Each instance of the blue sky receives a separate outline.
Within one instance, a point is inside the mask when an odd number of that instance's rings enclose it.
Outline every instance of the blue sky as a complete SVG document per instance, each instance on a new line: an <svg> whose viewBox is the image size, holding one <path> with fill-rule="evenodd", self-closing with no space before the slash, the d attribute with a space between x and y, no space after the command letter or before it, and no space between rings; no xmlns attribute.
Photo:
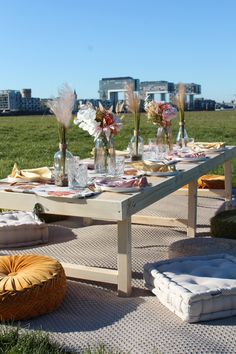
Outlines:
<svg viewBox="0 0 236 354"><path fill-rule="evenodd" d="M41 98L55 96L60 85L66 82L76 89L79 98L98 98L99 79L104 77L131 76L142 81L163 80L174 82L193 82L202 85L202 97L228 101L236 99L236 0L230 0L116 0L0 0L0 28L1 38L0 61L0 89L13 89L32 88L32 96Z"/></svg>

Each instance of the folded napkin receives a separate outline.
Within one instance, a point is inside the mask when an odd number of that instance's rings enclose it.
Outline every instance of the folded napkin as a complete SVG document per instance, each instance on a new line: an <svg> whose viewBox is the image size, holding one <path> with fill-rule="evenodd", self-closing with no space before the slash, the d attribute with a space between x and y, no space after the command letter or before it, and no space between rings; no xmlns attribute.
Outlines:
<svg viewBox="0 0 236 354"><path fill-rule="evenodd" d="M141 188L146 186L148 184L147 180L145 176L140 177L134 178L127 180L121 178L105 177L100 179L96 179L95 184L96 186L101 187L120 188L128 188L137 187Z"/></svg>
<svg viewBox="0 0 236 354"><path fill-rule="evenodd" d="M138 170L146 171L151 172L165 172L176 171L176 169L175 164L167 165L169 164L160 163L156 163L149 161L138 161L136 162L132 162L130 165Z"/></svg>
<svg viewBox="0 0 236 354"><path fill-rule="evenodd" d="M11 173L8 177L8 180L11 181L18 181L16 180L23 181L31 181L29 182L38 181L45 181L51 179L51 172L49 168L47 167L36 168L32 169L28 169L20 170L17 165L15 162Z"/></svg>
<svg viewBox="0 0 236 354"><path fill-rule="evenodd" d="M201 148L206 149L220 149L225 147L225 142L196 142L193 144Z"/></svg>

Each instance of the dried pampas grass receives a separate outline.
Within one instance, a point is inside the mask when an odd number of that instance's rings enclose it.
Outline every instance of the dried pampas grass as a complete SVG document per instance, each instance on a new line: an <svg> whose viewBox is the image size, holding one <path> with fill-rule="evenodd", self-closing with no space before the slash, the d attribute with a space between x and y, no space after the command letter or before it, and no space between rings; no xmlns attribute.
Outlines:
<svg viewBox="0 0 236 354"><path fill-rule="evenodd" d="M136 92L134 92L133 87L131 84L127 84L125 87L126 90L125 95L127 110L132 113L133 113L134 121L134 128L137 132L139 131L140 123L140 119L141 113L140 111L141 99L140 95Z"/></svg>
<svg viewBox="0 0 236 354"><path fill-rule="evenodd" d="M186 103L186 92L185 85L182 83L180 83L176 101L179 112L180 117L180 121L184 121L185 101Z"/></svg>
<svg viewBox="0 0 236 354"><path fill-rule="evenodd" d="M74 107L75 101L75 96L74 91L70 88L68 84L63 84L61 88L58 91L58 98L53 99L46 102L46 104L49 108L51 112L55 115L58 122L59 135L60 141L63 144L67 143L66 142L65 132L68 127L69 127L70 121L72 117L72 112Z"/></svg>

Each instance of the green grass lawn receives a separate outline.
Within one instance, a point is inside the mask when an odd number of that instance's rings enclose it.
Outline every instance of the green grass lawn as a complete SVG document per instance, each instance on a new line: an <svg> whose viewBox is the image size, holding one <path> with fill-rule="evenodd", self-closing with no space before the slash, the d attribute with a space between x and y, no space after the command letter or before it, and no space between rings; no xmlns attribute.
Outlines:
<svg viewBox="0 0 236 354"><path fill-rule="evenodd" d="M23 332L18 326L4 325L0 325L0 354L75 354L79 352L69 351L63 348L63 344L62 346L50 338L49 334L39 331L33 331ZM100 344L95 347L86 346L88 347L80 351L81 354L126 354L119 351L106 348L106 345Z"/></svg>
<svg viewBox="0 0 236 354"><path fill-rule="evenodd" d="M10 173L14 163L17 162L20 168L28 168L44 166L52 166L54 153L58 150L58 141L57 124L54 116L15 116L10 117L0 117L0 178L4 178ZM200 112L186 112L186 127L189 137L194 137L196 141L224 141L230 145L236 145L236 111ZM67 133L68 141L68 148L74 155L78 155L82 158L88 157L94 144L93 138L72 123ZM131 115L127 115L124 120L124 126L120 133L115 139L117 149L122 149L127 147L129 141L133 131L133 121ZM141 118L141 131L146 144L149 137L154 137L156 133L156 127L146 120L144 113ZM178 118L173 119L173 127L174 137L176 137L178 128ZM233 165L233 176L234 186L236 186L236 162L234 158ZM221 167L213 172L223 174L223 168Z"/></svg>

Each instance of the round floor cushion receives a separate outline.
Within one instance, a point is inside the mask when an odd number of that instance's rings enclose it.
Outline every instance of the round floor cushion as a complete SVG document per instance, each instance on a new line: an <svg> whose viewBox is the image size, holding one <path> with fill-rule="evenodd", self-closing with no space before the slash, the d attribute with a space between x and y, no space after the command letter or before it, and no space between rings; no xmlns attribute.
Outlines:
<svg viewBox="0 0 236 354"><path fill-rule="evenodd" d="M170 259L175 258L189 256L207 255L221 253L228 253L232 255L236 256L236 240L233 240L221 238L218 239L209 237L200 237L198 238L185 239L174 242L169 246L168 251L168 255Z"/></svg>
<svg viewBox="0 0 236 354"><path fill-rule="evenodd" d="M198 180L198 188L207 189L224 189L225 187L225 176L219 175L202 175Z"/></svg>
<svg viewBox="0 0 236 354"><path fill-rule="evenodd" d="M24 255L0 256L0 320L3 321L28 319L37 316L53 311L59 306L65 296L66 288L66 278L64 270L61 264L56 260L46 256L28 254Z"/></svg>

